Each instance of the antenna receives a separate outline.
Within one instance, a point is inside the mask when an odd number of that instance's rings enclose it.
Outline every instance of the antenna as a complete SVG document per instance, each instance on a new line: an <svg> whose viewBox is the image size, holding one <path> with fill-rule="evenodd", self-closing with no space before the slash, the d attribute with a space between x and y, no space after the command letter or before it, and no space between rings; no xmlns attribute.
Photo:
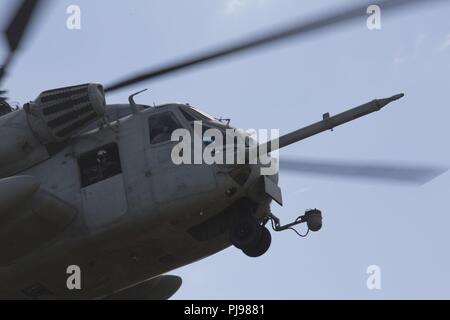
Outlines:
<svg viewBox="0 0 450 320"><path fill-rule="evenodd" d="M231 122L231 119L225 119L221 117L222 118L216 118L216 120L220 122L228 124L226 125L229 126Z"/></svg>
<svg viewBox="0 0 450 320"><path fill-rule="evenodd" d="M130 107L133 113L137 113L139 110L137 108L137 104L135 102L134 97L148 90L149 89L144 89L129 96L129 101Z"/></svg>

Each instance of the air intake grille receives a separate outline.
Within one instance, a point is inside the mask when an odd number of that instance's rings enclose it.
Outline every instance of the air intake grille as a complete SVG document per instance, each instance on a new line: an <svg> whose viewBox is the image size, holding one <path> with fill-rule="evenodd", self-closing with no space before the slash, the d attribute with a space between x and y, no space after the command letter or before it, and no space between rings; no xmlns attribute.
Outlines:
<svg viewBox="0 0 450 320"><path fill-rule="evenodd" d="M105 108L105 103L103 90L102 86L95 84L86 84L75 86L51 90L43 92L38 98L33 105L33 114L38 114L40 119L44 122L52 138L51 140L61 141L78 132L91 123L103 116Z"/></svg>

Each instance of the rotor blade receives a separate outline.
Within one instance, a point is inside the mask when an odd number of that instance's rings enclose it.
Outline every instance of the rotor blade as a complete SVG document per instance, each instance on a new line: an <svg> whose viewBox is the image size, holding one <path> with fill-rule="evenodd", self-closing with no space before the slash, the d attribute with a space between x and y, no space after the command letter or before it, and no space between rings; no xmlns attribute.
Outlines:
<svg viewBox="0 0 450 320"><path fill-rule="evenodd" d="M5 103L7 99L6 94L9 93L5 90L1 90L0 88L0 104L4 103L4 101Z"/></svg>
<svg viewBox="0 0 450 320"><path fill-rule="evenodd" d="M308 174L315 175L332 176L347 178L362 179L371 179L385 181L422 185L432 180L449 170L441 167L428 167L422 166L400 165L373 163L364 163L338 162L318 160L300 160L286 159L280 158L280 170L284 170L296 173Z"/></svg>
<svg viewBox="0 0 450 320"><path fill-rule="evenodd" d="M211 50L189 56L184 59L158 67L136 75L133 75L122 80L107 86L105 92L112 92L125 87L147 80L151 80L195 66L230 56L236 54L276 43L282 40L288 40L306 34L315 32L349 22L358 18L367 17L367 10L370 5L378 5L381 9L383 14L403 8L411 8L412 5L425 4L429 5L433 2L444 1L444 0L384 0L380 1L372 1L363 5L359 5L336 11L336 10L323 15L317 19L311 19L304 22L295 22L280 28L276 28L276 31L270 31Z"/></svg>
<svg viewBox="0 0 450 320"><path fill-rule="evenodd" d="M10 49L13 52L17 50L31 20L32 16L41 0L24 0L21 5L17 10L15 14L9 24L6 30L6 35Z"/></svg>
<svg viewBox="0 0 450 320"><path fill-rule="evenodd" d="M0 81L1 81L15 53L19 47L29 27L31 21L38 8L46 0L23 0L14 15L12 15L11 19L7 25L6 29L4 31L8 44L9 48L9 53L4 64L3 65L0 70Z"/></svg>

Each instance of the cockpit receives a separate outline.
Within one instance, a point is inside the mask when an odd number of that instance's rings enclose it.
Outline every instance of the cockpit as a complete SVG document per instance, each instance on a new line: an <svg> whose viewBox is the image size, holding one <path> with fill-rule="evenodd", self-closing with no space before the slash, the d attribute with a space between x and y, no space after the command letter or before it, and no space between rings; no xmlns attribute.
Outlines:
<svg viewBox="0 0 450 320"><path fill-rule="evenodd" d="M213 142L204 134L210 129L218 129L223 135L225 139L230 132L234 132L236 129L231 127L228 122L221 121L195 108L185 105L165 105L167 106L157 107L158 112L150 116L148 120L151 144L159 144L165 142L170 141L172 134L175 130L183 128L189 130L194 129L195 122L201 122L203 139L205 144Z"/></svg>

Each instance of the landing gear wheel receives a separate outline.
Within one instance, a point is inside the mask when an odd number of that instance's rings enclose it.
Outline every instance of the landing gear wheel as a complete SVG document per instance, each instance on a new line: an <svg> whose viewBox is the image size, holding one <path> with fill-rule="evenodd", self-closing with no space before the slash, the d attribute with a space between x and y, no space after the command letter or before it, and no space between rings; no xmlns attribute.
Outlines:
<svg viewBox="0 0 450 320"><path fill-rule="evenodd" d="M270 247L272 238L271 235L270 231L266 228L264 227L260 227L261 231L261 236L258 242L243 249L241 250L248 256L254 258L259 257L263 255L267 252Z"/></svg>
<svg viewBox="0 0 450 320"><path fill-rule="evenodd" d="M236 248L241 249L249 247L258 242L261 237L262 228L254 218L250 216L244 216L235 221L232 226L230 232L230 241Z"/></svg>

